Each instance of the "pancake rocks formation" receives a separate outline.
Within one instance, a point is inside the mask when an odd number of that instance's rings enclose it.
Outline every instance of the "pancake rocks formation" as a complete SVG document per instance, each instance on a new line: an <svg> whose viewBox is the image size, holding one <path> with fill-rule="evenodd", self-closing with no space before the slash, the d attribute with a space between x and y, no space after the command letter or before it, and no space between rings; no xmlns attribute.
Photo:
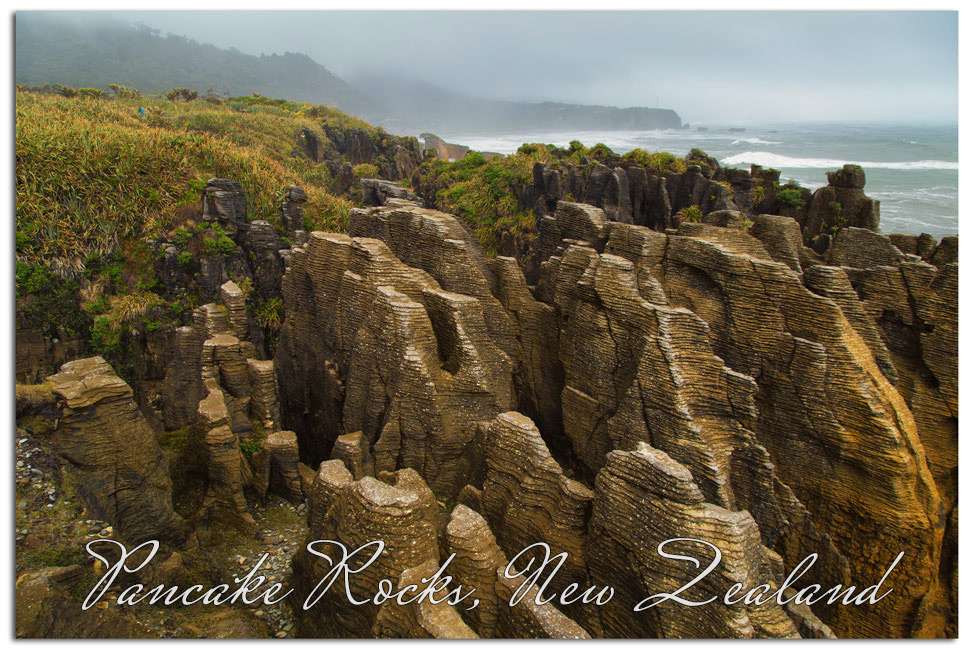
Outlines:
<svg viewBox="0 0 974 649"><path fill-rule="evenodd" d="M391 198L389 204L352 211L349 234L312 233L306 246L295 250L282 286L287 314L276 356L283 425L296 432L302 463L319 467L310 488L308 540L331 538L356 547L379 535L387 542L381 565L356 577L355 588L370 595L382 577L396 584L414 583L456 553L448 574L477 591L483 603L475 611L354 606L329 592L328 603L297 614L304 636L493 637L893 637L952 633L956 598L956 364L956 260L934 266L872 229L844 228L823 256L805 247L798 224L788 217L760 215L748 228L734 211L659 232L612 217L596 206L560 201L540 222L538 281L530 286L514 258L486 258L465 228L452 216ZM723 594L734 582L777 585L809 553L820 558L793 588L816 584L865 587L878 582L901 550L905 554L883 584L893 592L875 605L668 605L637 613L632 607L650 595L677 588L697 574L687 565L659 558L657 544L678 537L700 538L720 548L725 560L699 587L697 599ZM614 586L617 595L606 605L507 603L523 579L503 575L507 561L530 544L542 543L569 556L550 588ZM327 572L328 561L300 551L291 577L300 599Z"/></svg>
<svg viewBox="0 0 974 649"><path fill-rule="evenodd" d="M844 167L798 209L769 213L775 199L752 200L755 186L777 187L770 172L723 170L702 159L685 173L661 178L630 168L595 167L584 179L568 169L534 168L537 235L524 257L488 256L463 223L388 179L363 179L363 207L351 211L347 233L300 231L305 192L288 187L281 213L292 244L286 249L271 225L246 219L246 200L238 183L214 178L205 191L203 216L236 233L250 291L282 302L279 337L271 355L241 285L227 279L227 265L200 269L211 301L193 310L191 325L176 329L153 403L163 427L188 429L186 460L199 484L199 505L185 518L175 514L165 457L129 386L100 357L67 362L48 381L57 412L51 442L92 515L108 521L127 543L157 537L176 550L205 542L219 521L254 539L267 494L276 494L307 515L287 577L294 635L306 637L504 638L707 638L948 637L957 635L958 238L882 234L877 203L864 195L862 170ZM811 586L865 589L885 578L875 605L723 602L733 584L775 589L812 553L817 562L789 585L786 596ZM672 601L637 612L639 602L689 583L701 569L658 552L668 539L697 539L721 550L722 562L685 595L706 605L691 608ZM372 602L381 583L418 588L439 572L480 602ZM304 547L315 540L335 540L351 550L381 538L385 549L373 563L323 593L315 588L342 556L336 545ZM526 583L526 562L543 560L542 544L567 558L549 582ZM61 597L54 577L37 574L17 587L37 598ZM575 584L580 591L615 590L602 606L554 597ZM710 563L712 551L680 540L666 549ZM680 208L704 204L698 221L675 218ZM363 152L366 144L346 137L341 146Z"/></svg>

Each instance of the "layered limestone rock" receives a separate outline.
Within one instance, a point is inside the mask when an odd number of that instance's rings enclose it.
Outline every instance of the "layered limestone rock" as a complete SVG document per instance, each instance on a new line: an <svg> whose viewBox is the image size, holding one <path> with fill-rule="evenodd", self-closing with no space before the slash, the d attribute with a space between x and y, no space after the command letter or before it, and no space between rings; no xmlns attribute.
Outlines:
<svg viewBox="0 0 974 649"><path fill-rule="evenodd" d="M257 525L250 511L243 491L245 486L252 484L253 474L240 448L238 439L230 427L230 416L225 401L225 394L211 378L208 385L209 395L199 403L197 423L194 427L195 446L201 449L206 475L206 493L197 518L204 523L213 520L219 520L235 527L246 534L256 534Z"/></svg>
<svg viewBox="0 0 974 649"><path fill-rule="evenodd" d="M435 227L453 218L419 209L385 208L379 214L390 214L390 238L394 237L397 213L417 221L417 227L431 229L426 240L435 248L427 248L421 238L398 252L408 262L430 267L431 273L403 262L381 240L315 232L306 247L295 251L283 285L288 310L276 356L285 426L298 434L304 460L314 463L328 456L339 435L361 431L370 446L376 472L409 466L419 472L437 494L454 496L482 470L482 448L476 434L477 424L512 406L511 359L505 348L513 351L513 336L500 304L490 295L484 263L471 268L467 260L473 257L462 240L439 238L446 233ZM466 294L448 292L453 287L468 289ZM375 230L386 225L378 219Z"/></svg>
<svg viewBox="0 0 974 649"><path fill-rule="evenodd" d="M570 444L566 443L562 418L561 390L564 383L564 369L558 354L558 337L552 333L558 331L559 323L557 312L553 306L536 300L527 287L525 278L515 259L510 257L497 257L490 260L492 292L501 303L514 330L516 344L514 380L518 411L537 422L548 447L560 457L571 453Z"/></svg>
<svg viewBox="0 0 974 649"><path fill-rule="evenodd" d="M349 235L316 233L294 255L283 285L287 315L276 360L285 428L296 431L302 460L320 468L303 488L309 499L309 539L340 538L353 548L380 537L395 545L400 560L378 565L356 587L364 596L381 577L405 585L433 572L455 551L448 575L481 593L479 609L384 611L325 595L323 611L302 613L302 631L322 635L451 636L459 619L480 637L820 637L932 635L950 633L956 569L956 345L956 264L930 265L868 228L844 228L819 251L805 247L797 222L786 217L711 210L704 223L681 223L663 233L623 222L592 205L562 202L540 220L536 256L521 268L510 256L486 260L470 234L451 216L405 204L353 211ZM722 551L722 566L692 591L695 599L722 595L732 585L777 587L798 563L813 553L819 560L790 587L870 587L904 554L881 586L893 592L873 606L718 604L697 609L669 603L636 614L632 606L655 593L678 587L697 574L691 563L661 557L657 545L671 537L707 540ZM503 576L506 559L539 541L568 556L549 589L615 587L611 604L536 604L532 595L506 606L523 581ZM304 551L293 562L297 597L304 598L327 572L328 562ZM566 195L577 179L536 169L547 193ZM736 178L735 195L752 195L762 178ZM709 561L699 545L681 541L672 549ZM433 494L458 504L446 522ZM691 182L680 201L697 200Z"/></svg>
<svg viewBox="0 0 974 649"><path fill-rule="evenodd" d="M901 597L881 601L868 612L850 607L815 610L840 636L864 631L876 636L907 635L915 605L936 583L942 525L939 521L941 505L911 413L904 401L882 373L866 343L835 303L809 292L794 273L782 264L758 259L742 250L698 237L670 236L666 242L661 279L671 300L690 309L707 321L713 350L734 370L757 378L757 416L752 427L759 441L767 448L779 474L849 560L853 583L870 584L877 582L901 549L907 554L887 582Z"/></svg>
<svg viewBox="0 0 974 649"><path fill-rule="evenodd" d="M259 453L255 460L254 485L259 493L264 494L270 491L280 495L294 504L300 504L304 499L298 467L298 446L295 434L290 431L279 431L269 435L263 440Z"/></svg>
<svg viewBox="0 0 974 649"><path fill-rule="evenodd" d="M279 393L276 372L273 361L247 358L248 377L250 388L250 413L261 422L264 431L273 431L280 423Z"/></svg>
<svg viewBox="0 0 974 649"><path fill-rule="evenodd" d="M958 264L952 263L939 268L914 258L904 257L888 265L868 267L853 262L843 269L854 287L863 311L874 326L883 342L897 374L896 388L910 409L948 520L956 516L958 480L958 310ZM956 610L957 593L949 577L940 581L943 594L930 598L940 603L923 607L923 611L933 616L956 620L955 615L946 611ZM955 565L957 548L952 527L949 523L941 558L941 575L951 575Z"/></svg>
<svg viewBox="0 0 974 649"><path fill-rule="evenodd" d="M870 198L864 194L865 175L861 166L848 164L841 169L827 174L828 185L815 191L802 224L804 237L808 240L823 232L833 232L845 227L863 228L873 230L878 230L880 219L879 201Z"/></svg>
<svg viewBox="0 0 974 649"><path fill-rule="evenodd" d="M596 162L584 167L564 165L557 169L541 162L535 163L533 170L533 185L529 186L531 196L538 201L532 204L539 219L556 211L558 202L575 200L602 209L609 220L645 226L660 231L675 224L675 216L681 209L696 206L705 214L717 210L738 209L731 191L714 177L711 169L707 176L699 165L690 165L685 173L671 173L660 175L642 166L624 162L616 157L624 166L607 166ZM748 177L742 181L750 187L751 182ZM750 200L744 205L750 214ZM750 195L742 191L741 195L746 198ZM606 164L616 165L614 160Z"/></svg>
<svg viewBox="0 0 974 649"><path fill-rule="evenodd" d="M422 199L398 183L378 179L364 178L360 180L362 188L362 203L367 206L380 206L385 205L394 200L402 201L422 207Z"/></svg>
<svg viewBox="0 0 974 649"><path fill-rule="evenodd" d="M394 599L388 600L381 605L372 630L372 636L377 638L448 639L473 639L479 636L466 625L455 608L444 602L433 603L427 597L420 601L401 605ZM431 559L420 565L404 570L396 583L397 591L411 587L416 592L421 592L437 572L439 566Z"/></svg>
<svg viewBox="0 0 974 649"><path fill-rule="evenodd" d="M370 451L368 441L362 433L358 432L339 436L332 449L332 459L342 460L356 481L368 475L374 476L375 472L374 464Z"/></svg>
<svg viewBox="0 0 974 649"><path fill-rule="evenodd" d="M232 236L239 230L247 230L246 206L247 208L246 196L240 183L232 180L220 178L210 178L203 192L203 200L202 217L205 221L216 222L224 228Z"/></svg>
<svg viewBox="0 0 974 649"><path fill-rule="evenodd" d="M487 471L481 496L482 510L502 548L511 558L533 544L546 543L552 554L567 552L567 558L552 583L552 588L565 588L571 583L584 584L588 579L583 550L593 494L584 484L566 477L563 470L552 457L533 422L516 411L499 414L486 430L486 455ZM590 630L598 629L591 607L576 606L566 610L577 621ZM540 549L523 556L519 568L532 559L543 562L546 552Z"/></svg>
<svg viewBox="0 0 974 649"><path fill-rule="evenodd" d="M611 637L720 638L800 637L786 612L773 601L760 606L739 601L728 606L723 596L733 584L743 583L742 593L765 583L776 589L773 562L762 543L758 526L747 511L731 511L708 503L688 470L661 451L640 442L633 451L611 451L596 481L591 538L585 555L595 584L615 587L615 597L598 609L606 635ZM716 556L711 546L720 549L722 559L705 580L680 594L686 600L702 603L716 596L716 601L702 606L689 606L670 600L634 613L638 605L652 603L651 594L673 592L696 577ZM667 553L695 557L700 565L668 558L658 551L663 543ZM711 544L706 547L687 538Z"/></svg>
<svg viewBox="0 0 974 649"><path fill-rule="evenodd" d="M539 604L537 600L539 589L537 585L532 585L520 600L511 604L523 584L520 579L509 578L504 575L504 569L500 568L497 572L495 591L501 603L501 609L494 637L501 638L575 639L590 638L589 634L578 624L550 604Z"/></svg>
<svg viewBox="0 0 974 649"><path fill-rule="evenodd" d="M299 631L303 637L368 637L379 617L380 607L371 601L383 578L399 584L403 572L429 562L436 566L439 557L435 519L436 501L431 492L412 469L399 470L395 475L395 484L388 484L369 476L355 482L340 460L323 462L315 480L315 492L309 502L308 532L307 541L327 540L339 542L346 550L329 543L318 543L312 548L331 559L316 556L302 547L294 557L291 601ZM349 574L347 587L314 590L337 560L370 543L354 560L361 569ZM430 610L425 607L402 615L414 615L421 620L407 625L415 632L424 627L429 635L440 623L456 632L462 630L455 619L442 622L443 610ZM406 621L389 619L391 612L387 609L379 630L402 629ZM378 557L366 567L362 567L380 548L374 542L379 540L384 544ZM365 604L354 605L348 597ZM305 610L303 604L314 603Z"/></svg>
<svg viewBox="0 0 974 649"><path fill-rule="evenodd" d="M76 478L79 491L91 516L111 523L126 540L135 543L154 539L172 545L182 545L188 537L188 527L172 507L172 488L167 461L151 429L135 403L131 389L101 356L63 363L59 373L47 378L55 384L52 390L58 400L60 414L52 439L54 449L66 462L65 468Z"/></svg>
<svg viewBox="0 0 974 649"><path fill-rule="evenodd" d="M293 186L288 187L285 196L285 200L282 206L282 221L286 233L291 237L297 231L305 229L303 207L308 199L307 194L301 187Z"/></svg>
<svg viewBox="0 0 974 649"><path fill-rule="evenodd" d="M460 614L471 628L482 637L490 638L494 636L499 615L507 602L501 600L495 588L498 570L508 564L507 559L497 543L494 535L486 520L477 512L459 503L454 509L445 530L443 546L445 557L453 554L454 558L448 567L448 574L467 589L475 590L480 603L473 610L460 606Z"/></svg>

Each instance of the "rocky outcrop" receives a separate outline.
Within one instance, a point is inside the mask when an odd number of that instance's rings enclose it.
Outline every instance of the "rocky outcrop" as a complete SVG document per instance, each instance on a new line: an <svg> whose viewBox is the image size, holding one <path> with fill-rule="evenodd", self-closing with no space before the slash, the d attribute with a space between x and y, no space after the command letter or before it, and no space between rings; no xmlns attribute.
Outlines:
<svg viewBox="0 0 974 649"><path fill-rule="evenodd" d="M318 637L884 637L957 634L958 240L885 236L873 227L839 227L807 244L797 217L760 213L778 179L771 172L731 173L700 158L687 174L655 176L633 165L536 166L531 190L518 197L538 207L537 237L524 257L487 257L474 237L456 218L384 192L384 181L363 181L376 206L351 211L348 234L315 232L299 241L303 191L290 187L281 213L292 249L268 223L247 220L238 186L217 180L206 189L205 217L231 232L257 294L280 291L285 317L273 362L248 311L247 283L222 280L188 326L173 332L160 412L167 429L192 425L186 459L207 482L196 523L220 520L251 534L257 529L246 490L307 502L309 540L332 539L351 550L380 538L386 543L381 558L349 579L352 598L370 599L382 579L395 586L417 585L440 569L482 600L477 608L425 603L356 605L337 587L306 611L301 605L332 565L304 549L292 561L293 602L299 634ZM168 503L165 463L127 387L100 359L89 359L52 377L63 412L52 440L96 508L129 540L169 532L177 545L188 532ZM700 539L720 549L724 561L690 592L692 600L720 596L732 585L778 587L801 560L814 552L818 562L791 587L876 584L901 550L904 555L883 583L892 593L873 606L724 603L692 608L670 603L635 613L634 604L692 579L694 565L660 556L659 545L671 538ZM608 604L534 602L540 590L504 573L509 559L536 542L567 556L546 594L577 584L579 589L616 588ZM711 547L679 540L668 549L708 563ZM833 191L862 191L855 169L834 175ZM236 264L231 254L204 273L212 284ZM679 210L702 205L700 222ZM335 561L339 547L319 545Z"/></svg>
<svg viewBox="0 0 974 649"><path fill-rule="evenodd" d="M234 434L230 426L230 416L225 401L225 394L211 378L209 386L209 395L199 403L197 423L194 428L195 446L201 448L206 477L206 494L196 519L205 524L212 520L217 520L228 524L249 535L256 534L257 526L244 495L244 487L254 482L252 472L240 449L238 437Z"/></svg>
<svg viewBox="0 0 974 649"><path fill-rule="evenodd" d="M862 309L878 333L898 376L894 386L910 409L948 520L940 561L942 575L951 575L956 568L956 547L951 520L956 516L958 468L958 418L959 414L957 349L959 333L957 315L958 266L955 262L938 268L912 257L906 256L888 265L863 268L850 266L844 269L859 299ZM952 626L957 620L950 611L955 610L956 590L949 578L940 584L942 592L929 598L940 603L922 609L936 618L945 618L948 622L931 625L935 627Z"/></svg>
<svg viewBox="0 0 974 649"><path fill-rule="evenodd" d="M531 545L545 542L553 554L567 552L567 559L551 584L553 588L562 589L573 583L585 583L588 579L583 552L593 493L583 484L565 477L563 470L552 457L533 422L516 411L499 414L486 430L487 470L481 497L483 514L489 522L501 548L512 557ZM579 606L565 610L590 631L599 628L590 607ZM525 562L533 558L539 562L544 560L544 552L539 551L522 557Z"/></svg>
<svg viewBox="0 0 974 649"><path fill-rule="evenodd" d="M456 633L460 638L464 628L453 615L438 608L421 607L396 613L373 602L355 606L348 599L349 595L357 601L371 600L378 589L379 581L388 578L393 584L418 578L415 572L403 576L404 571L431 562L435 565L439 558L435 518L436 502L432 493L411 469L399 470L389 484L368 476L356 482L338 459L322 463L316 478L314 497L309 500L308 542L323 539L339 542L350 552L377 540L385 542L381 555L367 567L349 575L348 588L332 588L323 593L314 593L315 587L344 552L333 544L318 543L315 550L332 558L330 562L301 548L293 559L292 604L301 634L306 637L367 637L378 622L378 631L390 635L401 633L422 637L421 630L429 637L439 633ZM374 544L363 551L360 566L378 550ZM316 602L304 610L303 603Z"/></svg>
<svg viewBox="0 0 974 649"><path fill-rule="evenodd" d="M459 503L454 509L445 530L443 555L455 555L448 568L448 574L466 589L475 591L480 603L472 610L461 607L460 614L471 628L479 635L486 638L494 637L499 616L509 602L501 600L496 588L498 570L507 565L507 560L486 520L477 512Z"/></svg>
<svg viewBox="0 0 974 649"><path fill-rule="evenodd" d="M410 484L459 502L448 522L432 503L422 514L391 490L387 501L422 523L393 534L414 553L424 545L414 535L433 534L437 549L387 568L393 584L442 564L447 553L458 552L450 576L482 592L494 589L482 612L457 612L478 636L761 637L898 636L948 631L956 537L945 530L944 512L955 512L949 476L956 466L949 416L931 425L932 391L918 391L918 358L948 396L955 385L955 263L936 270L869 229L844 228L823 256L805 247L796 222L785 217L712 210L704 223L683 223L665 233L610 219L599 207L562 201L540 221L535 288L511 257L486 261L455 218L408 205L356 210L350 219L350 236L318 233L294 257L284 283L288 315L277 360L284 418L292 414L303 457L321 465L309 496L311 534L339 534L380 516L364 495L347 505L352 493L386 494L393 470L410 467ZM814 553L819 561L792 586L875 584L903 550L904 556L883 583L895 593L870 607L716 605L702 610L667 604L636 616L631 607L670 583L675 587L693 576L659 557L656 546L669 538L700 538L721 549L725 563L698 591L719 596L732 584L777 586L802 559ZM539 541L568 556L552 586L616 587L616 600L604 606L549 603L547 613L526 600L511 608L502 601L521 585L503 575L503 561ZM438 634L415 610L375 627L377 611L352 624L360 609L342 622L307 617L318 633ZM305 555L294 563L296 582L314 584L324 568ZM957 407L940 394L941 413Z"/></svg>
<svg viewBox="0 0 974 649"><path fill-rule="evenodd" d="M940 503L912 417L902 399L879 370L871 353L836 305L804 290L796 276L785 268L698 238L678 236L668 239L662 278L669 297L707 319L714 351L734 370L758 378L756 436L765 445L780 475L847 556L855 583L874 583L901 549L907 552L899 579L900 599L880 603L867 614L849 609L823 611L825 620L841 635L855 628L877 635L905 635L912 603L923 597L937 581L936 572L942 528L939 518ZM862 484L864 470L870 477L871 490L848 490L848 484Z"/></svg>
<svg viewBox="0 0 974 649"><path fill-rule="evenodd" d="M741 602L729 606L722 597L735 582L743 584L742 593L761 584L775 584L774 560L762 543L757 524L747 511L732 512L709 503L686 468L662 452L640 442L633 451L611 451L596 481L596 496L593 508L592 537L585 556L597 587L615 585L617 596L601 607L599 613L608 637L701 637L710 638L799 637L796 629L784 610L773 602L760 606ZM670 601L637 613L633 613L649 592L670 593L691 581L700 572L688 562L675 563L656 550L666 543L666 552L697 557L701 564L714 559L713 549L688 540L693 538L720 549L723 558L713 573L685 598L697 602L716 597L715 603L693 607Z"/></svg>
<svg viewBox="0 0 974 649"><path fill-rule="evenodd" d="M846 164L842 169L827 173L828 185L815 191L808 207L808 212L802 222L802 227L805 238L809 239L821 233L834 233L845 227L851 227L877 230L880 222L879 202L865 195L863 189L865 185L865 174L859 165Z"/></svg>
<svg viewBox="0 0 974 649"><path fill-rule="evenodd" d="M322 127L330 147L347 162L354 166L367 163L378 167L380 178L391 181L397 181L410 177L419 167L423 159L419 143L416 138L394 136L381 129L371 132L362 129L338 127L326 124Z"/></svg>
<svg viewBox="0 0 974 649"><path fill-rule="evenodd" d="M393 599L382 603L372 630L372 635L377 638L408 638L417 639L426 638L463 640L479 637L464 622L455 608L445 602L433 603L428 599L402 605ZM410 588L420 592L436 573L439 567L434 560L429 560L424 563L403 571L396 583L397 590Z"/></svg>
<svg viewBox="0 0 974 649"><path fill-rule="evenodd" d="M423 139L422 148L424 154L428 151L432 151L436 158L452 161L459 160L465 157L470 150L467 146L449 143L432 133L423 133L419 136Z"/></svg>
<svg viewBox="0 0 974 649"><path fill-rule="evenodd" d="M300 504L304 499L298 468L298 447L295 434L290 431L280 431L268 435L263 441L255 461L254 486L259 493L275 492L294 504Z"/></svg>
<svg viewBox="0 0 974 649"><path fill-rule="evenodd" d="M136 543L155 539L178 547L186 541L189 529L172 507L172 490L167 461L156 441L154 434L136 405L131 389L100 356L64 363L59 373L47 378L55 384L52 390L58 400L60 415L52 439L54 450L66 463L64 468L76 478L79 491L91 516L110 522L126 540Z"/></svg>
<svg viewBox="0 0 974 649"><path fill-rule="evenodd" d="M362 188L362 201L364 206L380 206L385 205L392 201L399 201L405 203L412 203L418 206L422 206L422 200L406 188L397 183L378 179L364 178L360 180Z"/></svg>
<svg viewBox="0 0 974 649"><path fill-rule="evenodd" d="M539 604L537 600L539 592L538 586L532 585L516 603L511 604L516 594L523 586L523 581L505 576L502 568L498 570L495 591L502 604L494 637L502 638L573 639L583 639L591 637L582 627L550 604Z"/></svg>
<svg viewBox="0 0 974 649"><path fill-rule="evenodd" d="M276 357L285 426L298 434L304 461L314 464L331 455L331 447L340 435L361 431L371 447L376 472L409 466L419 472L439 495L454 495L482 469L482 442L477 442L477 424L512 406L511 382L513 333L500 304L490 293L485 263L462 237L463 229L451 216L414 208L378 208L367 231L371 238L314 232L307 247L295 251L283 287L288 311ZM358 235L365 213L353 213L350 231ZM314 314L301 306L314 303Z"/></svg>

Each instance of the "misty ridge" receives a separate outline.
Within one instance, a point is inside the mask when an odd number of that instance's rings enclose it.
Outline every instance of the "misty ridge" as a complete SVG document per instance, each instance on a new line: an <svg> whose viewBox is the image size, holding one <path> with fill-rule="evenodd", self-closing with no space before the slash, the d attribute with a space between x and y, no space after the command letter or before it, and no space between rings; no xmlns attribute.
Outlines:
<svg viewBox="0 0 974 649"><path fill-rule="evenodd" d="M260 95L331 105L397 132L424 130L502 131L506 130L539 131L610 129L644 130L685 128L680 116L672 109L586 105L551 102L516 102L468 96L425 82L378 71L359 73L347 82L301 52L255 56L245 54L234 48L225 49L173 34L161 35L161 31L142 24L129 24L104 15L46 15L20 12L16 19L16 83L32 87L55 86L106 88L116 83L147 93L163 93L173 88L185 87L210 96Z"/></svg>

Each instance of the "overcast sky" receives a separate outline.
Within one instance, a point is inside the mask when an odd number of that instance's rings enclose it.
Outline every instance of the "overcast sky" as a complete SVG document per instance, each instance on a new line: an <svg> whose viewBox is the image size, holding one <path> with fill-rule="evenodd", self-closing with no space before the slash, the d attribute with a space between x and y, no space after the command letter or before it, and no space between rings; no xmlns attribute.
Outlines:
<svg viewBox="0 0 974 649"><path fill-rule="evenodd" d="M956 12L510 12L155 12L112 12L116 17L223 47L233 47L248 54L303 52L341 77L377 71L425 80L461 93L488 98L630 106L661 106L675 109L684 120L696 124L756 121L826 120L861 121L957 121L958 27Z"/></svg>

